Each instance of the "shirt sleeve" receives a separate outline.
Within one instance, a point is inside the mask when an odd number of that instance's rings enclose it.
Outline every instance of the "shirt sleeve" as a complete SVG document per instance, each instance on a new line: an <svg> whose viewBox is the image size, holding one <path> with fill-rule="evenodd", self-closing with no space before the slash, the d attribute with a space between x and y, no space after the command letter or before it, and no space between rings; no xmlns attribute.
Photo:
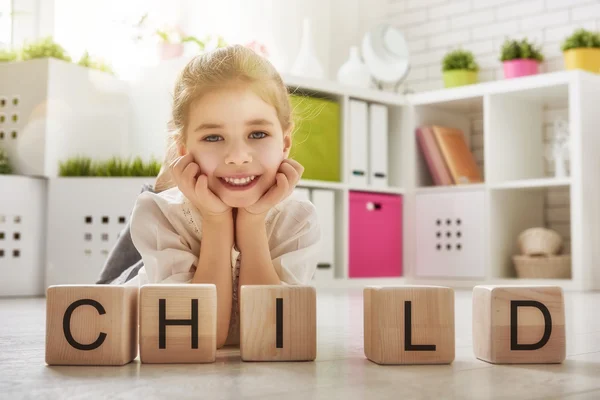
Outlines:
<svg viewBox="0 0 600 400"><path fill-rule="evenodd" d="M299 202L289 211L283 211L275 222L271 240L271 256L273 265L282 283L290 285L306 285L311 281L317 266L321 243L321 231L316 210L313 204L309 202Z"/></svg>
<svg viewBox="0 0 600 400"><path fill-rule="evenodd" d="M175 229L154 199L155 194L149 193L142 193L138 198L132 214L131 225L131 232L132 240L142 258L146 275L149 283L190 283L193 277L193 268L198 262L198 255L194 254L190 247L181 235L177 233Z"/></svg>

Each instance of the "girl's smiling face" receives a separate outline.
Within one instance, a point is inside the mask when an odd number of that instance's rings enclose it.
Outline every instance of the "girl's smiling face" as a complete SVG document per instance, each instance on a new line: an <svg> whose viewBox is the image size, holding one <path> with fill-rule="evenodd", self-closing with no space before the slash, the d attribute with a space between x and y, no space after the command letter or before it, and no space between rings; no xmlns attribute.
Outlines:
<svg viewBox="0 0 600 400"><path fill-rule="evenodd" d="M228 206L238 208L247 207L257 202L265 192L275 184L275 177L281 163L288 156L291 145L291 128L284 132L279 121L275 108L263 100L248 87L240 86L232 86L210 91L190 104L188 118L185 148L181 153L189 152L193 154L195 161L200 167L200 173L207 175L209 188Z"/></svg>

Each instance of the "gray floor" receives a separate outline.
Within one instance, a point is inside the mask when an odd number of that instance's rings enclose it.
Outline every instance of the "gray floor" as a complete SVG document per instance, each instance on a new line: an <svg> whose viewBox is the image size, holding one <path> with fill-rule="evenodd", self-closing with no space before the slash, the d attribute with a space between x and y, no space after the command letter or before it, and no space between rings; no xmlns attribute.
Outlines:
<svg viewBox="0 0 600 400"><path fill-rule="evenodd" d="M471 291L456 291L456 358L453 364L441 366L377 366L363 357L362 294L361 289L331 290L318 290L318 353L316 362L290 363L245 363L240 361L238 351L234 349L220 350L216 363L200 365L158 365L140 364L139 359L123 367L49 367L44 363L45 299L1 299L0 305L0 398L70 398L125 398L171 398L235 399L244 398L277 399L472 399L600 399L600 293L566 293L568 356L566 362L558 365L496 366L474 359L471 345Z"/></svg>

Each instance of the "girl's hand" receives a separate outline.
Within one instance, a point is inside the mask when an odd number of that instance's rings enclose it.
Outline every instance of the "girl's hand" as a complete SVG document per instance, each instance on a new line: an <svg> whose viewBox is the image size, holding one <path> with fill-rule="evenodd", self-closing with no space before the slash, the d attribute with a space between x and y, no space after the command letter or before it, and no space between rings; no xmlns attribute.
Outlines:
<svg viewBox="0 0 600 400"><path fill-rule="evenodd" d="M193 154L189 153L187 155L178 157L170 164L169 168L171 175L179 188L182 192L199 211L204 219L218 218L224 216L231 212L231 207L228 206L208 188L208 179L206 175L200 173L200 166L194 162Z"/></svg>
<svg viewBox="0 0 600 400"><path fill-rule="evenodd" d="M254 215L265 215L274 206L289 196L293 191L301 177L304 171L304 167L298 162L292 159L284 159L280 165L276 177L276 183L254 204L244 209L245 212Z"/></svg>

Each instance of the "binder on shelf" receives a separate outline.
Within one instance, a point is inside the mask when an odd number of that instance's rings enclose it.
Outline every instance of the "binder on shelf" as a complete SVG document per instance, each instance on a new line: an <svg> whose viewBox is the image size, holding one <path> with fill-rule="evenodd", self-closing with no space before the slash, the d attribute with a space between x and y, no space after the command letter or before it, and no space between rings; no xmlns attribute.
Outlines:
<svg viewBox="0 0 600 400"><path fill-rule="evenodd" d="M322 237L320 255L317 265L317 268L313 280L318 281L335 279L334 268L335 240L335 194L333 190L317 189L311 189L311 195L312 203L316 206Z"/></svg>
<svg viewBox="0 0 600 400"><path fill-rule="evenodd" d="M349 101L350 105L349 117L350 115L350 159L348 164L350 169L349 183L352 185L365 186L368 184L368 167L367 163L368 151L368 107L366 102L352 99Z"/></svg>
<svg viewBox="0 0 600 400"><path fill-rule="evenodd" d="M388 187L388 107L378 104L369 104L369 131L368 135L369 139L368 176L368 184L373 187L380 188L384 188Z"/></svg>

